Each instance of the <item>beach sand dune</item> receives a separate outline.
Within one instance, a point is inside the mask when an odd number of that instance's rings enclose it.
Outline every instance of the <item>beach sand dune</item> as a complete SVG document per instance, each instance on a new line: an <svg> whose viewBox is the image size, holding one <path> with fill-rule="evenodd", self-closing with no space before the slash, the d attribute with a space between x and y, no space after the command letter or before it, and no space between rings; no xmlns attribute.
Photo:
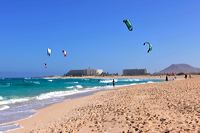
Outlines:
<svg viewBox="0 0 200 133"><path fill-rule="evenodd" d="M90 96L80 98L66 101L62 103L56 104L39 111L37 115L27 120L18 122L25 128L16 130L13 132L49 132L47 133L56 132L81 132L85 133L94 132L108 132L106 133L114 132L118 133L142 132L157 133L164 132L162 133L175 132L200 132L200 78L196 77L191 79L149 84L124 87L114 90L105 91L99 92Z"/></svg>

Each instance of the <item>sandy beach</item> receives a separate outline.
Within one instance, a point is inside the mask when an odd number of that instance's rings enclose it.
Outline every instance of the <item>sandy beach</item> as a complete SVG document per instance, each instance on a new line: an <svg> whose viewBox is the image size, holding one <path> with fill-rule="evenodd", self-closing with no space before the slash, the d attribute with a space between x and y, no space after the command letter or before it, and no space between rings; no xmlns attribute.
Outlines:
<svg viewBox="0 0 200 133"><path fill-rule="evenodd" d="M89 96L68 100L64 102L52 105L38 111L36 115L31 118L17 122L24 128L12 131L13 132L21 133L26 132L52 133L56 132L79 132L83 133L88 132L147 132L151 133L154 132L200 132L200 83L200 77L195 77L195 78L184 80L178 80L167 82L139 85L124 87L113 90L102 91Z"/></svg>
<svg viewBox="0 0 200 133"><path fill-rule="evenodd" d="M0 25L0 119L0 133L200 133L200 62L196 60L200 55L199 49L200 31L200 0L153 0L89 0L85 1L67 0L0 0L0 14L1 18Z"/></svg>

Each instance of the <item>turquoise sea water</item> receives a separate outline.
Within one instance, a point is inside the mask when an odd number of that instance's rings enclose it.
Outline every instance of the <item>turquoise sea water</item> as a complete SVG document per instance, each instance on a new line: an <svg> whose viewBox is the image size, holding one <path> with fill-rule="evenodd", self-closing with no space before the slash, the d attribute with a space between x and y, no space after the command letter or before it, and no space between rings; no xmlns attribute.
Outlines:
<svg viewBox="0 0 200 133"><path fill-rule="evenodd" d="M10 122L29 117L34 114L37 109L47 106L54 103L60 102L67 98L70 98L76 95L83 95L106 89L113 89L112 82L113 79L102 79L92 78L94 79L86 78L71 78L67 79L37 78L2 78L0 81L0 132L3 131L13 129L20 126L15 124L17 123L5 124ZM155 82L159 82L162 80L152 79L115 79L115 83L116 87L121 86L135 84L150 83Z"/></svg>

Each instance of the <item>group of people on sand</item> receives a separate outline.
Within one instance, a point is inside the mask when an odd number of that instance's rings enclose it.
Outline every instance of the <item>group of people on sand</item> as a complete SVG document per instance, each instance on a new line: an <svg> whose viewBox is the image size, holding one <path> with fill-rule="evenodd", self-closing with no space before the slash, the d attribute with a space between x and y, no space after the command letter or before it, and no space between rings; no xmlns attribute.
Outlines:
<svg viewBox="0 0 200 133"><path fill-rule="evenodd" d="M191 74L187 75L186 73L184 78L187 79L189 75L189 78L191 78Z"/></svg>
<svg viewBox="0 0 200 133"><path fill-rule="evenodd" d="M172 73L173 74L166 74L166 76L165 81L169 81L169 76L173 76L173 80L177 79L176 78L176 74Z"/></svg>
<svg viewBox="0 0 200 133"><path fill-rule="evenodd" d="M184 78L187 79L189 75L189 78L192 78L191 74L187 75L189 74L184 74ZM169 78L167 78L171 75L167 74L165 80L165 81L169 81ZM174 78L172 79L175 80L176 79L176 75L174 74L173 73Z"/></svg>

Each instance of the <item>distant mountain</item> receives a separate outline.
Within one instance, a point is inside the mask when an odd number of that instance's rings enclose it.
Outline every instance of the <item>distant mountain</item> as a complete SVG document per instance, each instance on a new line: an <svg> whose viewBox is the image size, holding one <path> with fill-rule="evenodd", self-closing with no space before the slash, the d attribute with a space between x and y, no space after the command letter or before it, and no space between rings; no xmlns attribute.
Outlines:
<svg viewBox="0 0 200 133"><path fill-rule="evenodd" d="M200 73L200 68L198 68L191 66L187 64L173 64L163 70L158 73L163 73L161 74L166 73Z"/></svg>

